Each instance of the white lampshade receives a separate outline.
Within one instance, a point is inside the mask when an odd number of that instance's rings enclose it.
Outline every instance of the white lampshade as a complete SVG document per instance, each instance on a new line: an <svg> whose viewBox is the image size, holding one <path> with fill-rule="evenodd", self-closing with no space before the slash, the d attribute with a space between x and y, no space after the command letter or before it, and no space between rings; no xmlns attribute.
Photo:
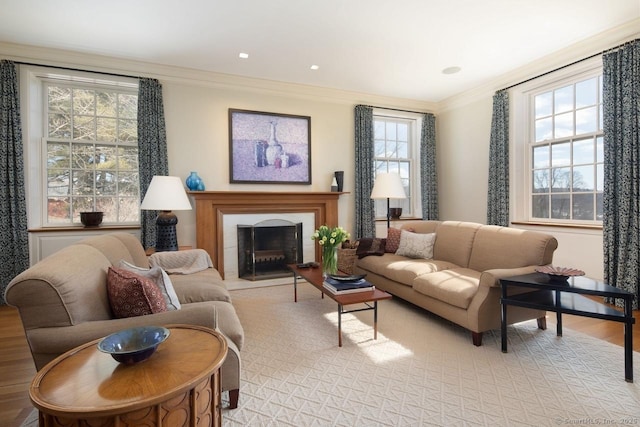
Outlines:
<svg viewBox="0 0 640 427"><path fill-rule="evenodd" d="M374 187L371 194L371 199L404 199L406 196L400 176L395 173L378 173L375 179Z"/></svg>
<svg viewBox="0 0 640 427"><path fill-rule="evenodd" d="M191 210L192 208L181 179L175 176L153 176L152 180L145 195L140 208L143 210L157 210L161 211L184 210Z"/></svg>

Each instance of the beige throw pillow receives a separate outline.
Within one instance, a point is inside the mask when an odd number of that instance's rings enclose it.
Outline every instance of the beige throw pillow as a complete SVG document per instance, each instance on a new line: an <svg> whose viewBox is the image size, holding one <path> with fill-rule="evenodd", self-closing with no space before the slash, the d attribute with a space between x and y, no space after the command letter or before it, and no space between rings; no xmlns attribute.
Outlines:
<svg viewBox="0 0 640 427"><path fill-rule="evenodd" d="M413 258L433 259L433 249L436 237L436 233L422 234L409 232L402 230L398 249L395 254Z"/></svg>

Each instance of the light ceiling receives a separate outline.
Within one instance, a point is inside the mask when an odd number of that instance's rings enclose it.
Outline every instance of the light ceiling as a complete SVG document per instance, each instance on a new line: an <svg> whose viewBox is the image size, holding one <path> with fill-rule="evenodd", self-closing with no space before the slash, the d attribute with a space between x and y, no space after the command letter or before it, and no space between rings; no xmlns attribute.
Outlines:
<svg viewBox="0 0 640 427"><path fill-rule="evenodd" d="M61 49L278 81L283 81L395 97L437 102L606 30L640 17L640 0L226 0L115 0L107 1L67 0L0 0L0 41ZM445 75L442 70L460 66L460 72ZM238 58L241 51L250 55L246 60Z"/></svg>

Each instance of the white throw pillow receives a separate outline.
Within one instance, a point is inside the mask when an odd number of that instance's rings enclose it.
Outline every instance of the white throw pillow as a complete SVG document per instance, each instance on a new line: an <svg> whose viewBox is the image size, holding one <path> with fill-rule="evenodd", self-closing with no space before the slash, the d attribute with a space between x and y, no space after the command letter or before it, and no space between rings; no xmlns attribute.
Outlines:
<svg viewBox="0 0 640 427"><path fill-rule="evenodd" d="M399 247L395 254L413 258L433 259L433 249L436 237L436 233L423 234L408 232L402 229Z"/></svg>
<svg viewBox="0 0 640 427"><path fill-rule="evenodd" d="M148 278L154 282L161 291L166 303L167 310L180 310L181 305L171 281L167 273L161 268L156 266L150 269L147 269L133 265L121 259L120 264L120 268L133 272L141 276Z"/></svg>

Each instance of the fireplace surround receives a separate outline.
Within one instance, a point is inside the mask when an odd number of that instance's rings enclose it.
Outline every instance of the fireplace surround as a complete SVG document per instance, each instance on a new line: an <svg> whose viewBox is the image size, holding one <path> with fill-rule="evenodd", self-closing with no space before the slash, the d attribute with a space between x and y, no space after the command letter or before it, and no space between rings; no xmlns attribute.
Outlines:
<svg viewBox="0 0 640 427"><path fill-rule="evenodd" d="M210 255L215 267L224 278L224 216L236 214L259 214L312 213L314 217L314 225L315 229L324 224L334 226L338 226L338 199L342 192L269 192L247 191L194 191L187 193L195 199L196 211L196 247L206 250ZM321 256L319 247L315 247L315 260L319 261Z"/></svg>
<svg viewBox="0 0 640 427"><path fill-rule="evenodd" d="M297 264L303 262L302 229L303 224L277 219L271 219L249 225L245 224L237 224L237 234L238 276L251 281L290 276L291 272L287 269L287 264Z"/></svg>

